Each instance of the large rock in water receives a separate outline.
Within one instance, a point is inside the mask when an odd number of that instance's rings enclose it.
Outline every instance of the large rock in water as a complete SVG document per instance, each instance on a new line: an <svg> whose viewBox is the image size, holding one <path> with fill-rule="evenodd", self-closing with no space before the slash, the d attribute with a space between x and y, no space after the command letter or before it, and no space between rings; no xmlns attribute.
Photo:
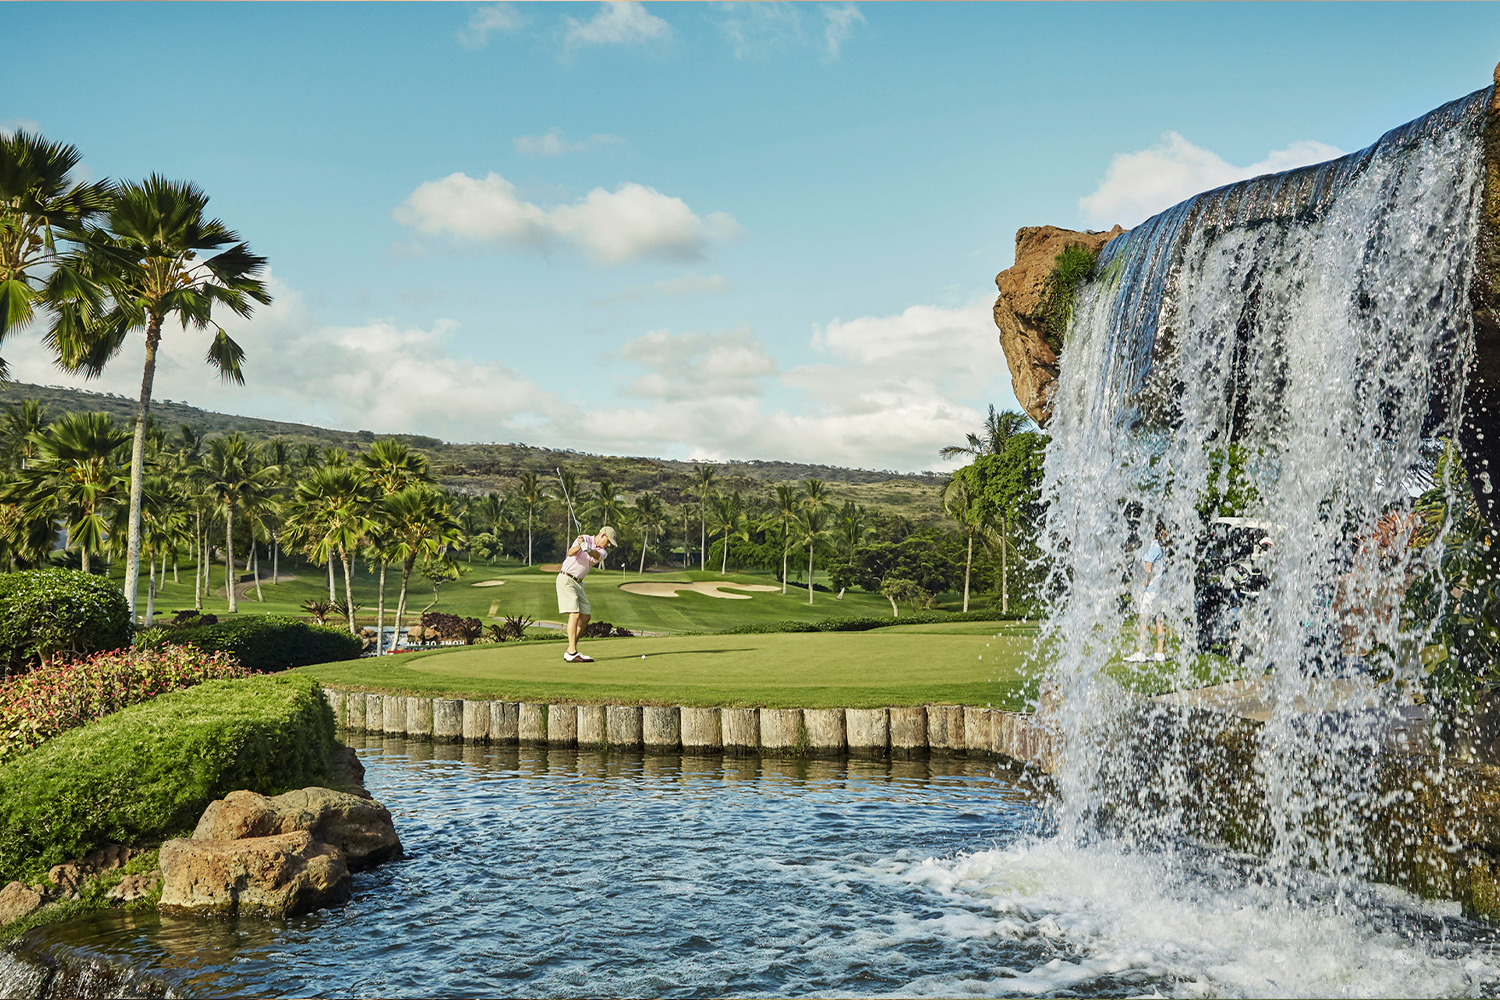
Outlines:
<svg viewBox="0 0 1500 1000"><path fill-rule="evenodd" d="M340 849L350 870L359 871L401 855L401 845L388 810L376 801L353 794L315 786L269 797L250 791L236 791L213 803L203 813L192 837L196 841L228 841L306 831L317 841Z"/></svg>
<svg viewBox="0 0 1500 1000"><path fill-rule="evenodd" d="M1051 226L1021 228L1017 233L1015 263L995 278L999 294L993 310L1017 399L1028 414L1040 425L1045 425L1051 414L1051 397L1059 371L1058 354L1046 340L1041 309L1056 257L1069 245L1077 244L1095 252L1124 231L1119 225L1107 232L1079 232Z"/></svg>
<svg viewBox="0 0 1500 1000"><path fill-rule="evenodd" d="M349 893L349 872L341 850L317 841L305 830L291 833L236 840L176 839L163 844L159 856L164 885L159 905L162 910L225 916L248 914L281 918L346 901Z"/></svg>

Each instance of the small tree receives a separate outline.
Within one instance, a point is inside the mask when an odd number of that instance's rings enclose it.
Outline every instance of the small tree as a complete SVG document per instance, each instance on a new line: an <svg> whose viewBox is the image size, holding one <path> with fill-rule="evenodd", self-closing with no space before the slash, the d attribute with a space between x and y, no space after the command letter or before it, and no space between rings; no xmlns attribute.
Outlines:
<svg viewBox="0 0 1500 1000"><path fill-rule="evenodd" d="M923 609L933 607L933 596L913 580L887 577L881 581L880 591L891 603L893 617L899 616L898 602L907 603Z"/></svg>

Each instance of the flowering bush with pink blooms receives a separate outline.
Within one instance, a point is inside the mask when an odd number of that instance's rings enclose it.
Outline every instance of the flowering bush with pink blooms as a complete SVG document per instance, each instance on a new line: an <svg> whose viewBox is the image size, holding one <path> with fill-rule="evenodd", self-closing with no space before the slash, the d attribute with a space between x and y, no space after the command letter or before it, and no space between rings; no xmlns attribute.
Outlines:
<svg viewBox="0 0 1500 1000"><path fill-rule="evenodd" d="M76 661L44 667L0 683L0 761L4 761L62 732L170 691L191 687L206 681L250 676L233 655L222 652L203 652L191 646L166 646L151 650L119 650L101 653Z"/></svg>

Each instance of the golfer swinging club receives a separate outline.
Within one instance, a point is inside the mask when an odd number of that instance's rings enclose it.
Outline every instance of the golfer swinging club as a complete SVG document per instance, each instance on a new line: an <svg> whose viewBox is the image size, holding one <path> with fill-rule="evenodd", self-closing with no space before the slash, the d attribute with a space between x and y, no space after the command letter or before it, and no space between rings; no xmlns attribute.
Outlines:
<svg viewBox="0 0 1500 1000"><path fill-rule="evenodd" d="M556 581L559 612L568 615L566 630L568 647L562 658L569 663L594 662L592 658L577 651L578 636L590 618L590 606L585 593L583 580L591 569L605 561L607 548L619 544L614 527L605 526L595 535L580 534L573 542L562 565Z"/></svg>

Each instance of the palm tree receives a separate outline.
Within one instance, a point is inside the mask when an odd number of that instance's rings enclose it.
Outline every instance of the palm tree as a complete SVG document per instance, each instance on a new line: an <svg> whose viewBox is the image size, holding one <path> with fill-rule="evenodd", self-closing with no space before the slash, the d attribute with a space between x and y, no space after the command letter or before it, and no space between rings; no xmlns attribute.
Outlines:
<svg viewBox="0 0 1500 1000"><path fill-rule="evenodd" d="M445 496L429 484L416 484L383 499L380 504L381 516L389 534L389 558L402 562L401 586L396 616L398 637L403 624L411 572L418 558L429 559L436 556L458 539L458 527L449 515Z"/></svg>
<svg viewBox="0 0 1500 1000"><path fill-rule="evenodd" d="M635 503L635 519L642 531L642 548L639 575L643 575L646 555L651 533L656 531L659 537L665 514L661 503L653 494L638 494Z"/></svg>
<svg viewBox="0 0 1500 1000"><path fill-rule="evenodd" d="M597 488L590 497L590 506L598 517L602 525L616 524L620 521L624 503L623 497L610 479L606 478L600 480Z"/></svg>
<svg viewBox="0 0 1500 1000"><path fill-rule="evenodd" d="M63 517L67 523L68 547L79 546L83 572L91 572L91 553L103 550L110 536L113 511L125 481L121 473L120 449L130 438L104 413L69 413L30 438L37 455L9 486L10 497L28 517Z"/></svg>
<svg viewBox="0 0 1500 1000"><path fill-rule="evenodd" d="M235 433L210 440L209 450L203 463L193 471L204 492L215 501L224 518L225 528L226 593L229 613L238 613L234 574L234 528L235 514L242 506L256 503L268 491L271 475L267 470L256 467L251 446L241 434Z"/></svg>
<svg viewBox="0 0 1500 1000"><path fill-rule="evenodd" d="M8 404L0 421L0 454L3 454L5 467L15 470L25 470L29 461L37 457L37 447L32 435L43 431L48 423L46 406L37 400L25 400L20 405Z"/></svg>
<svg viewBox="0 0 1500 1000"><path fill-rule="evenodd" d="M44 306L50 281L55 277L78 279L77 272L66 264L66 254L58 249L58 239L77 240L86 221L109 205L110 182L80 183L69 176L82 157L74 146L49 142L39 135L20 130L0 137L0 340L30 325L39 306ZM0 359L0 379L8 377L6 364ZM88 283L79 281L81 291Z"/></svg>
<svg viewBox="0 0 1500 1000"><path fill-rule="evenodd" d="M990 405L982 435L970 433L966 435L968 443L964 446L946 446L940 449L940 456L946 460L961 455L976 457L982 455L997 455L1003 452L1006 444L1014 436L1031 430L1034 426L1029 416L1016 411L997 412L994 406Z"/></svg>
<svg viewBox="0 0 1500 1000"><path fill-rule="evenodd" d="M792 539L799 548L806 547L808 554L808 571L807 584L809 605L813 604L813 561L815 550L827 548L829 536L827 512L823 506L802 506L792 524Z"/></svg>
<svg viewBox="0 0 1500 1000"><path fill-rule="evenodd" d="M742 494L737 490L732 493L718 497L713 504L713 509L716 531L722 531L724 544L721 559L721 576L727 575L727 555L731 536L738 537L748 541L748 531Z"/></svg>
<svg viewBox="0 0 1500 1000"><path fill-rule="evenodd" d="M363 469L351 464L330 464L320 468L297 484L293 497L293 516L302 526L314 557L320 560L338 558L342 565L345 584L345 609L350 633L356 633L355 610L352 594L352 576L353 560L366 535L374 525L372 514L376 498L370 477Z"/></svg>
<svg viewBox="0 0 1500 1000"><path fill-rule="evenodd" d="M714 486L717 471L715 466L700 464L695 469L697 493L699 497L700 519L700 571L706 571L706 523L708 512L709 498L715 493Z"/></svg>
<svg viewBox="0 0 1500 1000"><path fill-rule="evenodd" d="M384 439L374 443L369 451L359 456L359 462L368 472L374 485L384 493L395 493L415 483L431 481L428 461L425 455L394 439Z"/></svg>
<svg viewBox="0 0 1500 1000"><path fill-rule="evenodd" d="M953 476L946 485L942 495L943 510L963 527L967 541L963 599L963 612L969 611L970 587L974 538L977 533L986 538L994 535L992 509L974 492L967 475L959 474Z"/></svg>
<svg viewBox="0 0 1500 1000"><path fill-rule="evenodd" d="M846 501L837 516L834 530L836 535L840 556L852 564L861 543L872 534L874 529L868 524L868 513L865 507L856 505L851 499ZM842 599L844 592L841 588L837 599Z"/></svg>
<svg viewBox="0 0 1500 1000"><path fill-rule="evenodd" d="M783 584L782 593L786 595L788 583L788 556L790 548L791 528L802 502L794 487L788 484L776 484L772 511L762 524L762 530L778 530L781 536L783 553L782 580Z"/></svg>
<svg viewBox="0 0 1500 1000"><path fill-rule="evenodd" d="M523 472L519 478L519 483L516 494L527 513L527 544L526 565L532 565L533 557L533 521L536 510L546 502L549 496L542 484L540 477L534 472ZM569 492L575 492L571 486Z"/></svg>
<svg viewBox="0 0 1500 1000"><path fill-rule="evenodd" d="M46 339L64 367L97 377L134 331L145 331L145 356L130 469L130 501L124 590L133 617L139 572L141 491L146 436L158 350L165 321L171 317L186 327L215 330L205 361L226 380L242 384L243 351L213 319L216 305L246 318L257 303L265 305L272 300L260 276L267 262L217 219L204 218L208 197L195 185L152 176L143 182L122 184L113 191L104 228L87 226L75 267L60 267L49 284L58 319ZM107 292L102 297L91 294L84 282L96 282ZM199 253L213 253L200 262Z"/></svg>

